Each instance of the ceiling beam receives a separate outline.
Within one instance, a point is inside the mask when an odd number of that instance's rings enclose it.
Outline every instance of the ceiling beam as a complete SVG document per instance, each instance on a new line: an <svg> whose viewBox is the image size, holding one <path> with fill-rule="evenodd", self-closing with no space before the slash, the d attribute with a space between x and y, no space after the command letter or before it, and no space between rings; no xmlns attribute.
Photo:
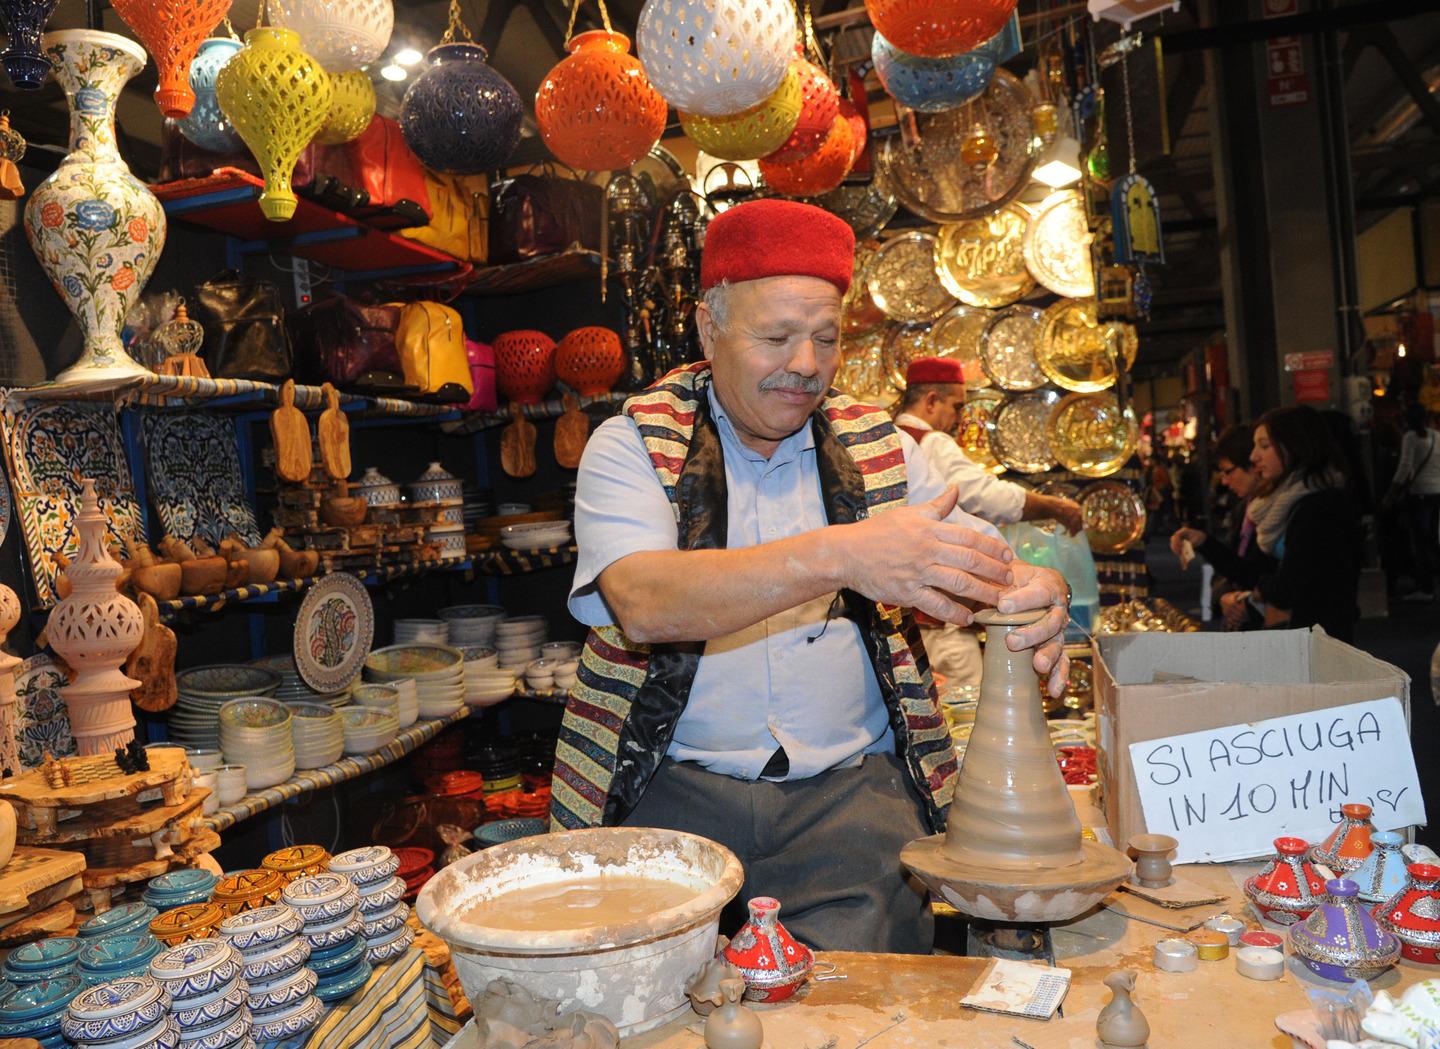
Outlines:
<svg viewBox="0 0 1440 1049"><path fill-rule="evenodd" d="M1373 48L1378 51L1395 74L1398 81L1420 110L1436 134L1440 134L1440 103L1432 94L1424 78L1404 51L1390 26L1382 25L1364 28L1354 35L1361 40L1360 49Z"/></svg>
<svg viewBox="0 0 1440 1049"><path fill-rule="evenodd" d="M1434 0L1374 0L1370 2L1322 11L1312 11L1283 17L1251 20L1176 32L1158 34L1165 54L1177 54L1193 50L1226 48L1281 36L1302 36L1362 26L1382 24L1435 13Z"/></svg>

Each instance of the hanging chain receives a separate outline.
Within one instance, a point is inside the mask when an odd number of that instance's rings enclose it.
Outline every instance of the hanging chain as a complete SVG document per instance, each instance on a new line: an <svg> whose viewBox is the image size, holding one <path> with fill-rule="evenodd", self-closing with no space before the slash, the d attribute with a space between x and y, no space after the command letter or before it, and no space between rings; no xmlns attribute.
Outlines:
<svg viewBox="0 0 1440 1049"><path fill-rule="evenodd" d="M468 43L474 43L474 39L463 19L460 7L459 0L450 0L447 27L440 41L442 45L454 42L457 32Z"/></svg>
<svg viewBox="0 0 1440 1049"><path fill-rule="evenodd" d="M259 0L256 22L256 29L265 25L267 13L267 5L266 0Z"/></svg>
<svg viewBox="0 0 1440 1049"><path fill-rule="evenodd" d="M228 35L232 39L239 40L240 38L231 21L227 14L222 20L222 24Z"/></svg>
<svg viewBox="0 0 1440 1049"><path fill-rule="evenodd" d="M567 42L573 37L576 20L579 9L585 0L574 0L571 10L565 38ZM601 15L603 25L606 32L614 32L604 0L597 0Z"/></svg>
<svg viewBox="0 0 1440 1049"><path fill-rule="evenodd" d="M1122 55L1121 59L1123 96L1126 126L1129 173L1133 176L1136 172L1136 163L1134 139L1134 132L1130 82L1128 70L1128 62L1129 48Z"/></svg>

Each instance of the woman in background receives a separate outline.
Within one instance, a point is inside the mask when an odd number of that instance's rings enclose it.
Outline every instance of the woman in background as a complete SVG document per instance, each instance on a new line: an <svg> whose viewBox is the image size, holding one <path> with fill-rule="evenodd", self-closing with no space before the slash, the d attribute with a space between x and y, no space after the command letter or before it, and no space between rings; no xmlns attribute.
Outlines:
<svg viewBox="0 0 1440 1049"><path fill-rule="evenodd" d="M1440 477L1440 442L1427 410L1421 404L1411 404L1406 410L1406 428L1401 441L1400 456L1392 481L1383 501L1385 510L1396 510L1405 526L1412 552L1414 589L1400 595L1404 601L1432 601L1434 597L1434 577L1440 558Z"/></svg>

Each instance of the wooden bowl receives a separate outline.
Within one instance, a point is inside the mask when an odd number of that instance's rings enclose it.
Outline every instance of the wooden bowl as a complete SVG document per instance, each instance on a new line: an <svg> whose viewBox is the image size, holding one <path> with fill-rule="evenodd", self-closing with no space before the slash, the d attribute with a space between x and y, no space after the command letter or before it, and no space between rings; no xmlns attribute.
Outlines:
<svg viewBox="0 0 1440 1049"><path fill-rule="evenodd" d="M154 563L146 566L131 565L131 581L136 589L148 594L158 601L169 601L178 596L182 587L182 566L175 563Z"/></svg>
<svg viewBox="0 0 1440 1049"><path fill-rule="evenodd" d="M224 580L224 589L232 589L241 586L246 582L248 575L248 565L242 560L227 560L227 569Z"/></svg>
<svg viewBox="0 0 1440 1049"><path fill-rule="evenodd" d="M257 548L236 551L235 557L247 565L247 582L252 585L269 583L275 580L280 570L281 556L278 550Z"/></svg>
<svg viewBox="0 0 1440 1049"><path fill-rule="evenodd" d="M306 578L314 575L319 565L320 555L318 551L310 550L281 552L280 561L280 574L288 579Z"/></svg>
<svg viewBox="0 0 1440 1049"><path fill-rule="evenodd" d="M212 557L198 558L181 562L179 566L181 570L181 592L187 595L213 595L224 589L229 564L224 557L217 555Z"/></svg>
<svg viewBox="0 0 1440 1049"><path fill-rule="evenodd" d="M362 524L369 506L363 498L351 496L332 496L322 501L320 508L320 519L328 525L346 527Z"/></svg>

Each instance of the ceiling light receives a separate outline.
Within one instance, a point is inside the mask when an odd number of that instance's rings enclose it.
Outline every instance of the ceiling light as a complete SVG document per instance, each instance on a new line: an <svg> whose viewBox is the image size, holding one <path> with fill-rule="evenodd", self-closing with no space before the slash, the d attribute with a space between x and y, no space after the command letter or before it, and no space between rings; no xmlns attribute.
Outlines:
<svg viewBox="0 0 1440 1049"><path fill-rule="evenodd" d="M1039 164L1033 173L1033 179L1053 189L1059 189L1073 184L1081 179L1082 173L1080 166L1080 148L1078 142L1070 135L1058 135L1050 147L1043 153Z"/></svg>
<svg viewBox="0 0 1440 1049"><path fill-rule="evenodd" d="M393 62L381 68L380 74L384 79L394 82L399 82L405 80L408 76L407 70L402 66Z"/></svg>
<svg viewBox="0 0 1440 1049"><path fill-rule="evenodd" d="M397 52L393 59L394 63L404 67L410 67L420 63L423 59L422 53L418 50L412 47L408 47Z"/></svg>
<svg viewBox="0 0 1440 1049"><path fill-rule="evenodd" d="M1397 351L1398 357L1403 358L1405 357L1407 352L1405 344L1402 342L1398 344Z"/></svg>

